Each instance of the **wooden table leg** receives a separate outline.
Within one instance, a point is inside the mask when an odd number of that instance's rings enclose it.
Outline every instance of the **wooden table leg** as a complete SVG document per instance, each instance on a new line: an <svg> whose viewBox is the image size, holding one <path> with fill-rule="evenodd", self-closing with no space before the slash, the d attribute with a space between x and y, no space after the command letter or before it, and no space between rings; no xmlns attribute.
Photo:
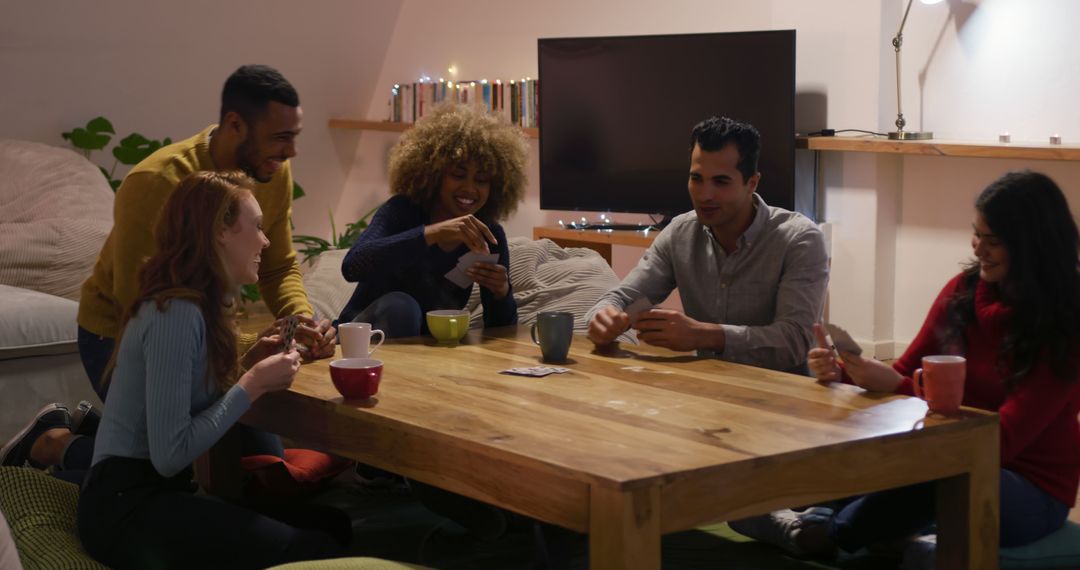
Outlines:
<svg viewBox="0 0 1080 570"><path fill-rule="evenodd" d="M979 430L979 436L972 446L972 467L970 473L941 480L937 483L937 509L938 541L936 555L936 567L940 569L982 569L996 570L998 566L999 534L1000 466L997 423Z"/></svg>
<svg viewBox="0 0 1080 570"><path fill-rule="evenodd" d="M614 569L659 569L661 564L660 541L660 515L659 488L651 487L622 491L612 488L593 485L591 489L589 522L590 566L591 570Z"/></svg>
<svg viewBox="0 0 1080 570"><path fill-rule="evenodd" d="M194 461L195 480L207 493L224 498L237 498L242 495L244 482L242 469L240 463L242 444L238 431L234 428L228 431L213 447Z"/></svg>

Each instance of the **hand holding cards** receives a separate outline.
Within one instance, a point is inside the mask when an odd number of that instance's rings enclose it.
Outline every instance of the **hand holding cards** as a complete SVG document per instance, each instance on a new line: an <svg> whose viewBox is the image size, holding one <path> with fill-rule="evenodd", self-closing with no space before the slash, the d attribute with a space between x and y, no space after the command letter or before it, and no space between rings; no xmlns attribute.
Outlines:
<svg viewBox="0 0 1080 570"><path fill-rule="evenodd" d="M291 350L296 330L299 324L299 318L295 315L286 317L283 324L282 337L283 347L282 352L288 352Z"/></svg>
<svg viewBox="0 0 1080 570"><path fill-rule="evenodd" d="M472 279L465 274L466 270L474 264L478 262L491 263L498 263L499 253L479 253L470 251L460 257L457 264L454 269L445 274L446 278L460 287L465 288L469 286L473 283Z"/></svg>
<svg viewBox="0 0 1080 570"><path fill-rule="evenodd" d="M624 309L624 312L629 316L630 327L636 327L641 313L654 308L653 304L647 297L641 297L633 302Z"/></svg>
<svg viewBox="0 0 1080 570"><path fill-rule="evenodd" d="M858 356L862 354L862 349L846 330L834 324L827 323L824 325L827 331L829 343L831 348L840 352L845 352Z"/></svg>

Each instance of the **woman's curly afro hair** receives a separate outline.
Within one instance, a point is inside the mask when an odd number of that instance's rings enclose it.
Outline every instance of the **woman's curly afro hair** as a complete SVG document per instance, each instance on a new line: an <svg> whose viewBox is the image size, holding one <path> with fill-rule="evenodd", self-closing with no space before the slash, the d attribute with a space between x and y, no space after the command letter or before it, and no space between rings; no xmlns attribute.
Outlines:
<svg viewBox="0 0 1080 570"><path fill-rule="evenodd" d="M488 174L491 180L490 197L476 215L483 221L501 222L513 213L524 196L526 181L526 168L529 146L523 131L503 118L489 114L477 108L456 104L444 104L434 109L432 113L418 120L413 128L405 132L391 151L389 161L389 182L392 193L404 195L430 212L437 198L444 174L453 166L474 162L480 170Z"/></svg>

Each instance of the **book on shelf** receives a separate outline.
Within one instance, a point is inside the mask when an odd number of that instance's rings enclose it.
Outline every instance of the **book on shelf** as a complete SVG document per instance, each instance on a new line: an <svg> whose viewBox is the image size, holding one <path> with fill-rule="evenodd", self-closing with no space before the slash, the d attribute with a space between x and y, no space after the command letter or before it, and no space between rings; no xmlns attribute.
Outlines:
<svg viewBox="0 0 1080 570"><path fill-rule="evenodd" d="M435 81L428 78L423 78L414 83L394 84L388 104L387 120L394 122L413 123L432 111L438 105L446 102L469 105L484 109L491 113L505 117L508 121L524 128L534 128L538 126L538 80L531 78L510 81L505 83L498 79L492 82L486 80L453 82L442 79Z"/></svg>

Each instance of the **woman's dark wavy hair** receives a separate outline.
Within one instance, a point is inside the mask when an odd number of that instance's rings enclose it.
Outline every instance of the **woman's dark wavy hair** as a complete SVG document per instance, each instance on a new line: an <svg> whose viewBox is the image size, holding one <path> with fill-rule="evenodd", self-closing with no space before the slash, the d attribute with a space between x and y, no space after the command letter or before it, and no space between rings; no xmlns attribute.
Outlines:
<svg viewBox="0 0 1080 570"><path fill-rule="evenodd" d="M1080 345L1080 269L1078 263L1080 236L1064 195L1056 183L1044 174L1028 171L1007 173L989 185L976 199L975 206L993 233L1004 245L1009 257L1008 271L998 287L1002 299L1011 309L998 365L1005 373L1005 387L1010 390L1021 382L1043 358L1048 358L1053 374L1063 381L1076 381L1078 371L1077 349ZM964 329L975 321L974 296L979 274L978 260L974 260L965 267L966 288L950 300L947 338L957 345L963 346Z"/></svg>

